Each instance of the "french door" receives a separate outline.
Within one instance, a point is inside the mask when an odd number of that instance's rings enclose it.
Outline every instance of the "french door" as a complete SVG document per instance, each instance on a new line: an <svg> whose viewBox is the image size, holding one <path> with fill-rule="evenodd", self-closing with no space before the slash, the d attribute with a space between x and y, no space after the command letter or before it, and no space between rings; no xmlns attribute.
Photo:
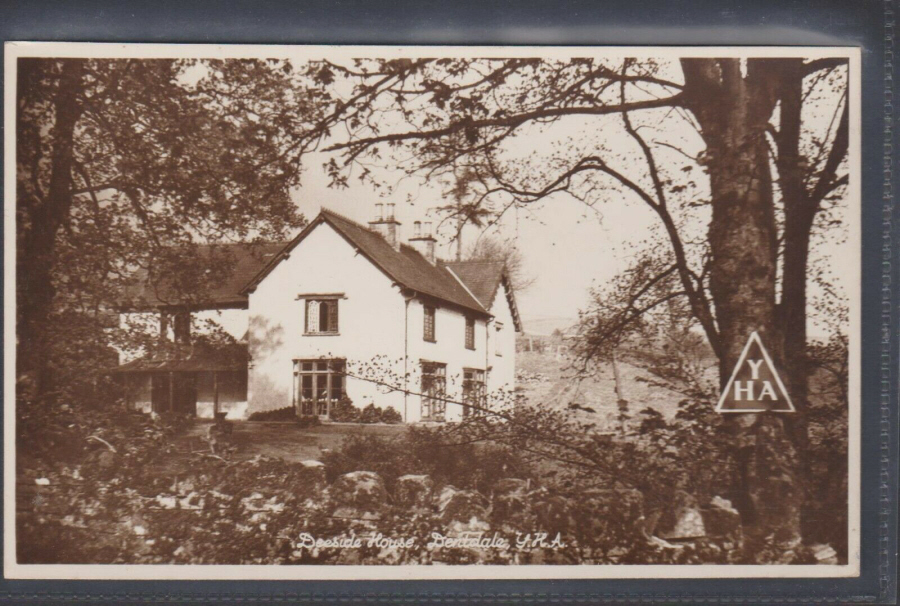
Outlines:
<svg viewBox="0 0 900 606"><path fill-rule="evenodd" d="M340 359L319 359L315 360L294 360L294 406L300 416L311 416L315 415L321 418L329 418L332 406L338 402L345 393L345 361Z"/></svg>

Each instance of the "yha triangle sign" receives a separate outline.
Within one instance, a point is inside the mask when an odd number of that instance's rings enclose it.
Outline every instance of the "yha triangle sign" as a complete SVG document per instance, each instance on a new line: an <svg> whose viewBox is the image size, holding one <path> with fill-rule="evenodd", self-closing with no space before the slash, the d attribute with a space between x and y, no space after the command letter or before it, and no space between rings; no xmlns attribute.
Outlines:
<svg viewBox="0 0 900 606"><path fill-rule="evenodd" d="M741 354L733 372L724 389L715 410L722 413L785 412L795 412L795 408L775 367L757 332L753 331Z"/></svg>

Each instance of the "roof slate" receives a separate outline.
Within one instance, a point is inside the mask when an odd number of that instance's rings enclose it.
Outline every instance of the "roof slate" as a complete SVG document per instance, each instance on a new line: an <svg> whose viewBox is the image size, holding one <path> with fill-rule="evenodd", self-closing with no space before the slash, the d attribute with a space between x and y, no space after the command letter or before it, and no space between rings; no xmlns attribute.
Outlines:
<svg viewBox="0 0 900 606"><path fill-rule="evenodd" d="M242 291L244 286L285 246L285 242L265 243L239 243L208 245L197 245L195 257L201 265L205 261L212 265L214 259L222 259L233 268L225 274L224 279L211 285L208 292L200 293L180 293L170 281L162 278L154 284L147 278L148 272L142 268L135 277L135 286L127 291L120 302L122 308L143 309L190 304L193 308L212 308L231 307L246 308L249 299Z"/></svg>
<svg viewBox="0 0 900 606"><path fill-rule="evenodd" d="M502 280L505 269L504 263L500 261L460 261L458 262L443 262L443 265L450 269L478 300L485 309L490 309Z"/></svg>
<svg viewBox="0 0 900 606"><path fill-rule="evenodd" d="M433 265L415 249L405 244L395 248L379 234L360 224L339 214L323 209L316 219L282 250L279 256L289 253L308 233L323 221L330 225L395 282L408 289L486 315L487 311L476 298L472 296L454 275L442 264ZM247 286L246 291L252 290L280 261L276 257Z"/></svg>

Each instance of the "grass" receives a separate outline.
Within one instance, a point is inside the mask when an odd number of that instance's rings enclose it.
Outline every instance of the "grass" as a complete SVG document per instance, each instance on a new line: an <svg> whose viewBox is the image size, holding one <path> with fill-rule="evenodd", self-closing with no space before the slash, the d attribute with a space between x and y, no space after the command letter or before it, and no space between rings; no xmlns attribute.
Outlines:
<svg viewBox="0 0 900 606"><path fill-rule="evenodd" d="M233 422L232 443L238 448L232 457L237 460L247 460L259 455L283 459L290 462L295 462L321 458L322 449L337 449L344 438L349 435L372 435L395 436L405 431L406 425L352 424L324 424L316 427L302 428L294 423ZM178 439L186 454L191 450L203 450L207 448L204 440L209 423L198 423Z"/></svg>

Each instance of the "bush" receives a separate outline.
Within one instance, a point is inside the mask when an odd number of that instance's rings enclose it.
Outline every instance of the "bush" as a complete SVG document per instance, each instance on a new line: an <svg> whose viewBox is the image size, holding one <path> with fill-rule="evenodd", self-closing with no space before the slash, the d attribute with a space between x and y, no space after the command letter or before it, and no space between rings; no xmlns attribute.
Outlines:
<svg viewBox="0 0 900 606"><path fill-rule="evenodd" d="M381 410L371 403L364 408L362 410L359 417L359 422L366 424L379 423L381 418Z"/></svg>
<svg viewBox="0 0 900 606"><path fill-rule="evenodd" d="M402 422L402 417L400 413L393 408L387 407L381 410L381 422L387 424L398 424Z"/></svg>
<svg viewBox="0 0 900 606"><path fill-rule="evenodd" d="M337 403L332 406L330 414L330 419L335 422L339 422L373 424L375 423L396 424L402 422L402 417L399 412L390 407L380 408L376 407L373 403L369 403L365 408L361 409L355 406L347 396L343 396Z"/></svg>
<svg viewBox="0 0 900 606"><path fill-rule="evenodd" d="M296 411L293 406L286 407L272 410L255 412L249 415L248 420L253 421L292 421L297 418Z"/></svg>
<svg viewBox="0 0 900 606"><path fill-rule="evenodd" d="M339 422L358 422L360 415L360 409L353 405L352 401L348 396L343 396L336 404L332 406L330 417L332 421Z"/></svg>

